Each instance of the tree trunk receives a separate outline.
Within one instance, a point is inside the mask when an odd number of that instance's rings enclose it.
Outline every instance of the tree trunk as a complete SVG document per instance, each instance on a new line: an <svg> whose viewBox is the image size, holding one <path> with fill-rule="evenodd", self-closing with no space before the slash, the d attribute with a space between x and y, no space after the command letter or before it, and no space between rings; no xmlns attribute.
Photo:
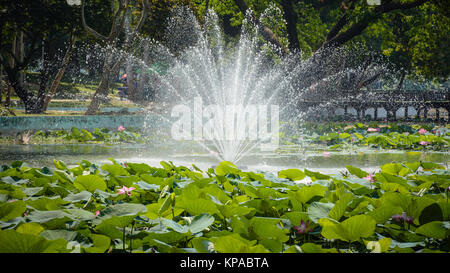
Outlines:
<svg viewBox="0 0 450 273"><path fill-rule="evenodd" d="M136 74L135 76L133 61L131 60L130 59L127 63L126 67L127 81L128 95L128 99L134 102L134 100L135 102L137 97L136 90L137 90L136 85Z"/></svg>
<svg viewBox="0 0 450 273"><path fill-rule="evenodd" d="M8 86L6 94L5 103L5 107L8 108L10 107L11 96L13 87L11 83L12 83L10 80L10 84ZM17 39L17 35L13 40L12 47L12 54L15 55L16 55L17 51L16 43ZM13 69L14 69L15 65L15 61L12 55L10 58L10 68ZM9 78L9 75L8 76Z"/></svg>
<svg viewBox="0 0 450 273"><path fill-rule="evenodd" d="M21 32L19 32L19 36L15 39L17 39L16 46L16 50L20 62L23 62L24 58L24 34L21 30ZM20 77L19 77L21 85L24 86L25 82L25 72L23 71L20 72Z"/></svg>
<svg viewBox="0 0 450 273"><path fill-rule="evenodd" d="M44 100L44 96L40 95L35 96L32 92L27 91L20 83L20 71L17 69L12 69L8 68L6 70L10 84L9 93L13 88L17 95L23 103L25 107L25 114L38 114L43 113L42 109Z"/></svg>
<svg viewBox="0 0 450 273"><path fill-rule="evenodd" d="M104 102L105 102L108 96L109 88L111 73L111 68L108 60L109 58L108 56L105 61L105 62L101 78L100 83L96 91L91 100L91 102L86 112L85 111L85 115L95 115L99 109L100 105Z"/></svg>
<svg viewBox="0 0 450 273"><path fill-rule="evenodd" d="M145 43L143 49L143 59L144 65L142 65L141 70L140 78L138 84L136 92L136 101L143 101L144 99L144 92L145 84L149 82L149 77L147 73L147 63L148 65L150 55L149 54L149 47L148 43Z"/></svg>
<svg viewBox="0 0 450 273"><path fill-rule="evenodd" d="M209 4L209 0L206 0L205 5L204 17L206 18L207 14L208 14Z"/></svg>
<svg viewBox="0 0 450 273"><path fill-rule="evenodd" d="M289 43L289 48L291 52L294 52L300 49L298 48L300 47L297 33L297 28L296 26L298 18L297 14L294 9L292 5L292 1L288 0L282 0L281 3L284 12L283 15L286 22L287 31Z"/></svg>
<svg viewBox="0 0 450 273"><path fill-rule="evenodd" d="M397 87L397 89L399 92L402 88L403 84L406 74L406 73L403 69L399 83Z"/></svg>
<svg viewBox="0 0 450 273"><path fill-rule="evenodd" d="M71 42L68 49L67 50L63 59L62 65L57 74L52 84L50 89L45 97L43 109L44 113L46 111L49 103L54 95L59 84L64 74L67 67L74 48L75 42L76 40L74 35L72 35L71 40Z"/></svg>

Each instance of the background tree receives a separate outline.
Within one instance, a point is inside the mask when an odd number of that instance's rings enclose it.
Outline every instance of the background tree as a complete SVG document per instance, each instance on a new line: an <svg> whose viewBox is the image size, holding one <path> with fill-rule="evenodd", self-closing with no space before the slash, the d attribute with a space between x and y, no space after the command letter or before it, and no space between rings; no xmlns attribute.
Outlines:
<svg viewBox="0 0 450 273"><path fill-rule="evenodd" d="M76 35L78 18L76 10L64 1L39 1L26 0L22 1L0 1L0 7L1 11L0 16L1 33L0 42L0 60L7 76L8 82L24 105L26 113L43 113L45 95L49 86L49 82L61 65L61 60L67 46L66 42L72 35ZM21 78L25 71L32 67L38 70L39 78L37 87L27 86ZM22 46L14 48L18 35L22 35Z"/></svg>

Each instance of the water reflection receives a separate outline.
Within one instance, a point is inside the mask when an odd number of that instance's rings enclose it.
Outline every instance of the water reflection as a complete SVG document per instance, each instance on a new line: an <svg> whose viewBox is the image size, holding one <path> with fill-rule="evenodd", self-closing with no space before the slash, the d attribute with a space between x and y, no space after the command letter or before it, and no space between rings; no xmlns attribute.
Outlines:
<svg viewBox="0 0 450 273"><path fill-rule="evenodd" d="M170 147L166 144L143 145L135 144L107 145L103 144L82 144L16 145L0 145L0 164L9 164L13 161L18 160L27 162L29 166L34 167L53 166L53 159L61 160L70 165L75 165L83 159L98 164L110 163L109 157L121 162L142 162L158 167L161 160L172 161L177 165L190 166L194 164L205 170L218 163L213 155L200 151L197 146L187 145L174 145ZM364 149L348 151L330 152L326 154L320 151L310 150L301 150L297 149L296 152L279 153L252 153L241 160L239 165L251 170L277 171L282 169L293 168L316 170L325 173L337 173L344 169L346 165L351 165L372 171L381 165L393 162L404 162L427 161L447 164L450 160L449 152L425 152L389 151L384 150L376 151Z"/></svg>

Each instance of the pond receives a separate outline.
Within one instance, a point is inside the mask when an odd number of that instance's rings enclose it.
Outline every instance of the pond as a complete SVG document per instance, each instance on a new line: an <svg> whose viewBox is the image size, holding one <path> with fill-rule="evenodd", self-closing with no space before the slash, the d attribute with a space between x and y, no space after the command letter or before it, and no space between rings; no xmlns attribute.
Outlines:
<svg viewBox="0 0 450 273"><path fill-rule="evenodd" d="M194 164L205 171L209 168L218 164L218 160L211 154L202 150L198 147L186 144L166 143L162 144L118 144L114 145L98 144L54 144L0 145L0 164L9 164L13 161L18 160L26 162L30 167L53 167L53 159L61 160L68 165L75 165L83 159L99 165L109 163L109 157L121 162L146 163L152 166L160 166L160 161L171 161L175 164L190 167ZM357 149L332 152L324 155L322 151L292 146L280 146L281 153L249 153L238 163L238 167L253 171L259 171L278 172L279 170L293 168L306 169L328 174L335 174L345 170L345 165L352 165L371 172L378 170L379 166L393 162L410 162L423 161L447 164L450 160L449 152L441 152L427 151L419 152L388 150L378 150L361 148Z"/></svg>

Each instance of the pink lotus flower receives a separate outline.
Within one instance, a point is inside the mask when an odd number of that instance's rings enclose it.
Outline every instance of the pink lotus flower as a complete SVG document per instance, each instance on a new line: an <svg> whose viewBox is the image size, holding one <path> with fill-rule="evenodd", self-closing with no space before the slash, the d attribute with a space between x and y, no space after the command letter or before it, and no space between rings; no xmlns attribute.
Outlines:
<svg viewBox="0 0 450 273"><path fill-rule="evenodd" d="M327 158L331 156L331 153L329 152L324 152L322 153L323 157L327 157Z"/></svg>
<svg viewBox="0 0 450 273"><path fill-rule="evenodd" d="M362 178L365 179L371 182L375 182L374 176L370 174L369 174L365 177Z"/></svg>
<svg viewBox="0 0 450 273"><path fill-rule="evenodd" d="M119 189L117 193L120 194L128 194L128 196L131 196L131 191L136 189L133 187L129 187L129 188L125 186L124 186L120 189Z"/></svg>
<svg viewBox="0 0 450 273"><path fill-rule="evenodd" d="M420 134L424 134L428 131L426 129L422 128L417 132Z"/></svg>
<svg viewBox="0 0 450 273"><path fill-rule="evenodd" d="M121 125L116 129L119 131L123 131L126 129Z"/></svg>
<svg viewBox="0 0 450 273"><path fill-rule="evenodd" d="M426 141L420 141L419 144L423 146L429 145L430 143Z"/></svg>
<svg viewBox="0 0 450 273"><path fill-rule="evenodd" d="M313 230L311 229L313 228L309 227L309 221L308 219L305 223L302 219L301 222L299 226L294 226L293 228L296 230L297 234L304 234L309 232Z"/></svg>
<svg viewBox="0 0 450 273"><path fill-rule="evenodd" d="M380 128L368 128L367 131L370 132L380 132Z"/></svg>
<svg viewBox="0 0 450 273"><path fill-rule="evenodd" d="M99 212L101 211L97 210L94 217L95 218L101 213Z"/></svg>

